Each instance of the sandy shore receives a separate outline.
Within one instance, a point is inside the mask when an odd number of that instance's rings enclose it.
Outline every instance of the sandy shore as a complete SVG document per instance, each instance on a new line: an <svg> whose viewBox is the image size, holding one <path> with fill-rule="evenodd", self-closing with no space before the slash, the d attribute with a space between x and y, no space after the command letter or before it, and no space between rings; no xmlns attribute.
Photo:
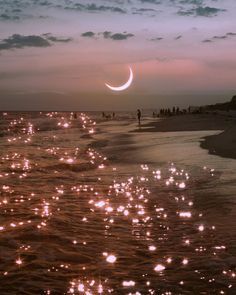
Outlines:
<svg viewBox="0 0 236 295"><path fill-rule="evenodd" d="M165 132L190 131L213 130L218 130L223 132L216 135L208 136L204 138L200 145L203 149L208 149L209 153L217 155L224 157L232 158L236 159L236 118L229 117L217 115L205 114L200 115L194 115L176 116L168 118L164 118L160 120L143 124L140 129L134 130L140 132Z"/></svg>
<svg viewBox="0 0 236 295"><path fill-rule="evenodd" d="M215 154L223 157L232 158L236 159L236 124L233 125L235 126L232 126L227 129L221 133L217 135L215 135L209 136L204 138L200 145L203 148L208 149L209 153L211 154Z"/></svg>

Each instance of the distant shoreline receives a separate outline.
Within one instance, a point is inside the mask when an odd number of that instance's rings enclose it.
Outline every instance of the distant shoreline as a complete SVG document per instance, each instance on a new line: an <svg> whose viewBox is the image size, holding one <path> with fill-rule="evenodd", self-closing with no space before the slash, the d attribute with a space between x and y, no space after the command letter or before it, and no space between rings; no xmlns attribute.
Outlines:
<svg viewBox="0 0 236 295"><path fill-rule="evenodd" d="M140 129L133 130L136 132L167 132L190 131L209 131L207 130L223 131L220 134L204 137L200 143L200 147L209 151L209 154L212 154L228 158L236 159L236 118L214 114L188 114L184 115L162 118L157 121L153 121L142 125Z"/></svg>

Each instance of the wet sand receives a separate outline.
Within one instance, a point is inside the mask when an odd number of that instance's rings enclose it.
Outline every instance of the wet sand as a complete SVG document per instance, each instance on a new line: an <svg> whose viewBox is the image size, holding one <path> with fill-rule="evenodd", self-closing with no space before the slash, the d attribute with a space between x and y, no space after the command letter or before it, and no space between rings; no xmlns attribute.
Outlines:
<svg viewBox="0 0 236 295"><path fill-rule="evenodd" d="M219 131L219 134L212 135L204 137L202 142L200 144L201 147L208 150L210 154L214 154L219 156L236 159L236 141L235 137L236 133L236 118L218 115L208 114L176 116L173 117L158 119L158 121L154 121L144 124L140 129L136 129L135 131L142 132L167 132L190 131L203 131L214 130Z"/></svg>

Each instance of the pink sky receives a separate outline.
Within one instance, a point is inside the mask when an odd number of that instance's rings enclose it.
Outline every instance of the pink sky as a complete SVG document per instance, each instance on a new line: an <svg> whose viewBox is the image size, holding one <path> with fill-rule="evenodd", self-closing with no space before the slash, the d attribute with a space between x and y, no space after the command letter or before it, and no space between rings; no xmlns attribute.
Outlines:
<svg viewBox="0 0 236 295"><path fill-rule="evenodd" d="M207 1L203 1L202 6L206 15L193 15L199 6L188 4L180 6L171 4L166 1L161 4L155 4L137 0L137 6L110 1L108 6L106 1L99 0L96 5L96 11L88 11L86 6L89 1L80 1L84 6L82 11L63 9L63 0L61 0L61 9L55 8L52 1L49 9L33 6L23 15L19 15L20 21L0 20L0 36L4 47L4 41L11 49L0 49L1 68L0 73L0 88L4 96L0 103L0 107L7 108L7 98L11 101L8 107L18 107L40 106L38 101L36 105L34 97L40 97L40 93L51 93L60 100L59 104L63 107L62 95L67 98L65 107L75 107L75 97L79 98L79 106L83 107L96 108L98 104L103 108L110 105L110 99L120 99L123 104L129 95L133 100L122 106L122 109L136 107L140 103L139 96L146 97L144 107L154 106L154 101L149 97L156 96L156 107L162 106L166 98L167 104L178 104L182 105L199 103L198 97L205 95L205 103L212 102L214 97L222 101L227 100L235 93L236 65L235 53L236 33L236 26L233 20L236 10L234 2L229 0L222 3ZM14 33L23 36L39 36L46 40L45 33L49 33L56 38L72 38L69 42L50 41L51 46L45 47L24 44L19 50L9 39ZM125 92L115 96L103 84L107 82L116 85L124 83L128 77L128 65L134 70L134 80L132 86ZM123 9L125 13L113 12L114 6ZM95 34L91 37L83 37L82 34L89 31ZM107 39L103 35L104 30L111 32ZM216 13L212 13L210 7L219 9ZM114 40L113 34L119 34L119 40ZM22 99L23 93L28 97L27 102ZM181 96L188 96L188 100L181 100ZM179 10L191 15L180 15ZM50 94L48 99L50 108L56 99L50 104ZM46 18L39 19L38 12ZM105 7L107 11L100 11Z"/></svg>

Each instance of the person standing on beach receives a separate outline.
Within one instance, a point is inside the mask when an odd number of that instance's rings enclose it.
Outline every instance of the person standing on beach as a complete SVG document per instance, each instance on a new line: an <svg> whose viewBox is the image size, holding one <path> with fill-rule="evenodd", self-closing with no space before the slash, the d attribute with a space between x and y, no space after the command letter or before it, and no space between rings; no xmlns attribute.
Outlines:
<svg viewBox="0 0 236 295"><path fill-rule="evenodd" d="M141 125L141 112L139 108L137 111L137 115L139 126Z"/></svg>

